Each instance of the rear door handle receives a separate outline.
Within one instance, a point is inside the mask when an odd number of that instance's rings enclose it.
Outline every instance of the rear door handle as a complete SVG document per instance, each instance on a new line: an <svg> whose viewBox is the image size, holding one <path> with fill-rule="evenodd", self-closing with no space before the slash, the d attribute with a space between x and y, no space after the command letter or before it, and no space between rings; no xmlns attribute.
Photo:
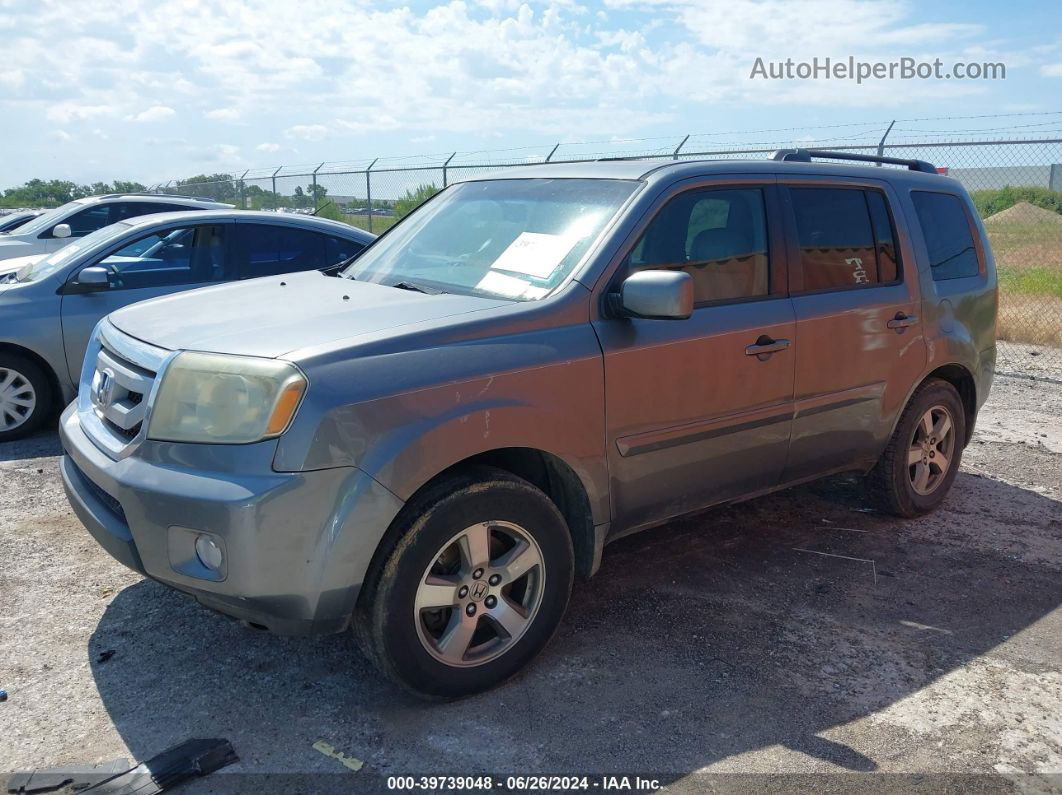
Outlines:
<svg viewBox="0 0 1062 795"><path fill-rule="evenodd" d="M758 339L756 343L749 345L745 348L745 354L749 356L763 356L786 350L790 345L790 341L786 339L780 339L776 340L772 339L765 334Z"/></svg>
<svg viewBox="0 0 1062 795"><path fill-rule="evenodd" d="M890 329L901 330L917 323L918 321L918 317L911 315L906 315L899 311L894 318L889 320L886 325Z"/></svg>

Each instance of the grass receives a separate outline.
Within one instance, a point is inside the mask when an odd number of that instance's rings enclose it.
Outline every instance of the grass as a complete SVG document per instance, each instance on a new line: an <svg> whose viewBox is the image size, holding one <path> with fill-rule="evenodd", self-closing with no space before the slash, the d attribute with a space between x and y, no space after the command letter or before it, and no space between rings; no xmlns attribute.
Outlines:
<svg viewBox="0 0 1062 795"><path fill-rule="evenodd" d="M372 233L378 235L385 231L395 224L399 220L392 216L372 216L372 227L370 231L369 227L369 216L343 215L336 219L355 227Z"/></svg>
<svg viewBox="0 0 1062 795"><path fill-rule="evenodd" d="M1000 292L998 338L1005 341L1062 347L1062 224L1015 221L1008 223L988 224L986 229L997 264Z"/></svg>
<svg viewBox="0 0 1062 795"><path fill-rule="evenodd" d="M1006 341L1045 345L1062 348L1062 298L1051 296L1040 296L1006 292L1001 289L998 322L998 339Z"/></svg>

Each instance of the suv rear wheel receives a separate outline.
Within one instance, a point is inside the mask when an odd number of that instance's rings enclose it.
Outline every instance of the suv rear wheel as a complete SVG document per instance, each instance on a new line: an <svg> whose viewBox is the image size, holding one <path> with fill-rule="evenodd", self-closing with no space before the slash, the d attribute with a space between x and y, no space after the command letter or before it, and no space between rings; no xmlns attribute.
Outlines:
<svg viewBox="0 0 1062 795"><path fill-rule="evenodd" d="M958 393L950 383L937 379L932 379L919 388L906 407L886 449L868 477L868 485L883 509L898 516L912 517L934 510L945 499L958 472L966 436L964 409Z"/></svg>
<svg viewBox="0 0 1062 795"><path fill-rule="evenodd" d="M392 531L392 550L374 568L366 581L354 624L363 647L380 668L399 684L423 696L448 698L457 697L494 687L520 670L546 645L562 619L572 587L574 565L571 538L565 521L552 501L537 487L500 469L479 467L435 485L403 511Z"/></svg>
<svg viewBox="0 0 1062 795"><path fill-rule="evenodd" d="M10 353L0 353L0 442L14 440L30 434L40 426L51 410L52 390L48 378L39 366L25 357Z"/></svg>

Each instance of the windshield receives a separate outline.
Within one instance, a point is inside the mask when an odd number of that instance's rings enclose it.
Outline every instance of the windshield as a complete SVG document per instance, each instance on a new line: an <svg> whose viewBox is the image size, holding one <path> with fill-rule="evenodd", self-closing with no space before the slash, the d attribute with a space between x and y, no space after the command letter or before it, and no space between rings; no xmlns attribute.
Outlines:
<svg viewBox="0 0 1062 795"><path fill-rule="evenodd" d="M539 299L564 282L637 185L634 181L591 179L514 179L462 183L449 188L364 252L342 274L348 278L418 289L529 300Z"/></svg>
<svg viewBox="0 0 1062 795"><path fill-rule="evenodd" d="M21 227L17 229L17 234L21 235L30 234L36 234L49 229L58 222L60 218L66 215L75 208L81 206L84 202L76 200L63 205L56 209L50 210L37 217Z"/></svg>
<svg viewBox="0 0 1062 795"><path fill-rule="evenodd" d="M82 238L77 239L54 252L48 256L19 270L17 276L17 281L22 282L38 281L51 275L67 265L75 255L106 244L114 239L123 235L131 228L129 224L119 222L100 229Z"/></svg>

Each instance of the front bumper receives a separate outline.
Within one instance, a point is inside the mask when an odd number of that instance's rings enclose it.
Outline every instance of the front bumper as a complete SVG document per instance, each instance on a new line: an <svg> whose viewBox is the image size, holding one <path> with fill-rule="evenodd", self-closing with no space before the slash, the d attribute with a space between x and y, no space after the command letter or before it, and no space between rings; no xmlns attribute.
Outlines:
<svg viewBox="0 0 1062 795"><path fill-rule="evenodd" d="M364 472L352 467L280 474L270 469L275 442L229 449L217 456L218 446L145 443L134 455L116 461L107 456L83 433L74 404L64 411L59 428L65 453L60 467L70 505L94 538L111 556L131 569L194 596L200 603L258 627L285 634L338 631L348 624L362 580L378 542L403 503ZM212 573L196 560L192 545L198 533L209 533L224 551L224 565Z"/></svg>

